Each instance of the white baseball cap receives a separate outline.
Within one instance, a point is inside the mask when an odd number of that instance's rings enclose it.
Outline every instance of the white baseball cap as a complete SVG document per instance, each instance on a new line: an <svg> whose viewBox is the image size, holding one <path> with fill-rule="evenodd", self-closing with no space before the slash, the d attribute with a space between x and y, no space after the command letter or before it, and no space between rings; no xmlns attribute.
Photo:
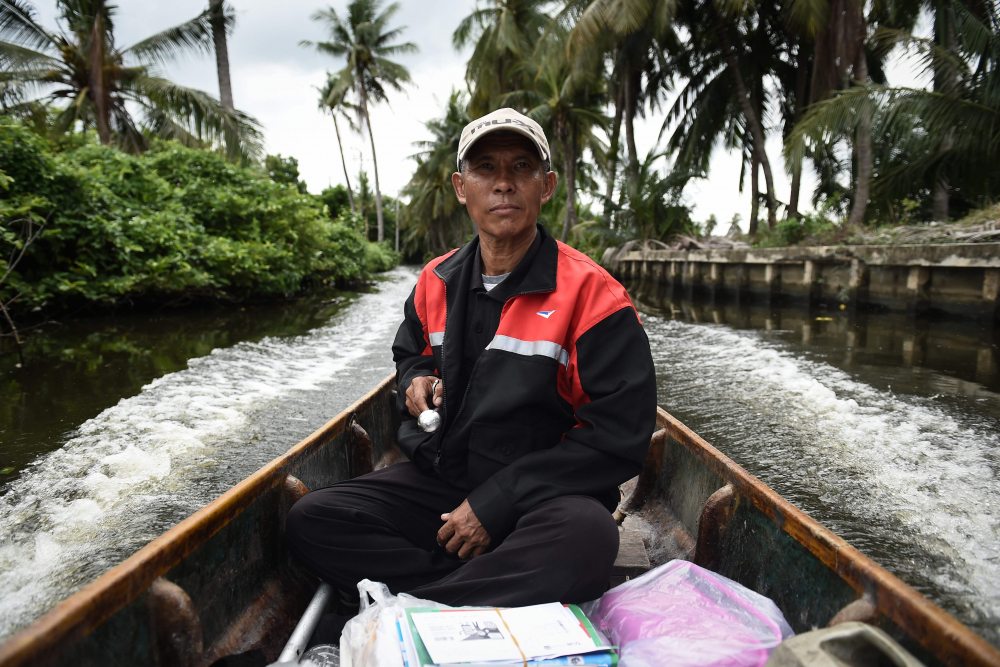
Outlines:
<svg viewBox="0 0 1000 667"><path fill-rule="evenodd" d="M497 131L511 131L519 133L532 140L536 147L542 160L550 160L550 153L548 141L540 125L535 121L511 108L501 108L471 122L464 128L460 138L457 160L460 169L461 163L471 146L477 141L489 133Z"/></svg>

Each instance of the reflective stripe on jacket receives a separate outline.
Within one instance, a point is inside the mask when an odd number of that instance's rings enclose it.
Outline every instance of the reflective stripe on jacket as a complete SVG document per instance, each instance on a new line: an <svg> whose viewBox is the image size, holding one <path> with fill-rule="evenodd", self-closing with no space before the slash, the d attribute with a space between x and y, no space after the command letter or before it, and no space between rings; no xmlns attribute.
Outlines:
<svg viewBox="0 0 1000 667"><path fill-rule="evenodd" d="M541 245L527 274L503 307L497 334L478 359L465 392L449 385L449 378L458 378L464 341L465 309L478 239L427 264L404 308L405 316L393 346L399 388L398 407L407 418L399 429L399 443L410 458L423 469L469 491L469 504L496 543L512 530L519 516L540 502L563 495L590 495L613 510L619 500L617 486L640 471L655 423L656 392L654 368L647 338L626 290L589 257L551 238L540 225ZM444 384L443 428L434 434L423 434L405 408L405 391L414 377L439 374Z"/></svg>

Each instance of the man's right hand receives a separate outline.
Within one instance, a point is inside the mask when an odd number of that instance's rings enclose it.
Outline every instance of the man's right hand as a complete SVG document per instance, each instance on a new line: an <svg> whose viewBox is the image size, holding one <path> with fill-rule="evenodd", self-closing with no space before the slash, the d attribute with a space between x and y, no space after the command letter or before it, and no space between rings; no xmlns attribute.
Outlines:
<svg viewBox="0 0 1000 667"><path fill-rule="evenodd" d="M413 379L406 391L406 406L412 416L417 417L426 410L441 406L443 402L443 382L439 382L433 393L432 405L428 405L428 400L431 396L433 384L438 378L434 376L421 376Z"/></svg>

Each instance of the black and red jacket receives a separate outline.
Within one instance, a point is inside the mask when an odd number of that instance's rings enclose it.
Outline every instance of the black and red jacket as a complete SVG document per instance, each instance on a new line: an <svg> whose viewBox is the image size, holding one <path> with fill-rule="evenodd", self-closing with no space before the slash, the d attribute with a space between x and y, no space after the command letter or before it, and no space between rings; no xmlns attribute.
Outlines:
<svg viewBox="0 0 1000 667"><path fill-rule="evenodd" d="M449 386L449 378L457 380L462 359L466 304L479 238L427 264L405 305L405 319L392 346L397 369L398 407L407 418L399 429L398 442L405 452L421 469L469 491L470 506L496 544L512 531L518 518L540 502L564 495L591 495L613 511L619 500L618 485L640 472L655 422L656 400L655 374L648 340L625 289L589 257L554 239L539 226L541 245L519 287L505 302L496 336L477 360L464 395ZM405 407L405 391L414 377L438 374L444 382L443 428L432 434L422 433Z"/></svg>

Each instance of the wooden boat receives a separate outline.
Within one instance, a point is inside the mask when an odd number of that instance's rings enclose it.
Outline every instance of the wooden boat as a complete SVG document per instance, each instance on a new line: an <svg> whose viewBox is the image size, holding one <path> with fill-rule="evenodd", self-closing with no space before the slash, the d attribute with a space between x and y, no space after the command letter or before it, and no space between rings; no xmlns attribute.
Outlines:
<svg viewBox="0 0 1000 667"><path fill-rule="evenodd" d="M63 602L0 647L0 666L43 665L177 665L185 667L238 664L266 664L276 659L319 583L290 559L282 543L283 522L289 507L310 488L318 488L389 463L400 454L393 442L399 419L394 409L394 379L391 375L363 398L287 452ZM927 664L1000 665L1000 651L788 502L661 409L645 467L621 507L655 525L672 556L691 559L774 599L797 632L846 620L865 620L885 628ZM618 565L618 576L638 573L627 563Z"/></svg>

